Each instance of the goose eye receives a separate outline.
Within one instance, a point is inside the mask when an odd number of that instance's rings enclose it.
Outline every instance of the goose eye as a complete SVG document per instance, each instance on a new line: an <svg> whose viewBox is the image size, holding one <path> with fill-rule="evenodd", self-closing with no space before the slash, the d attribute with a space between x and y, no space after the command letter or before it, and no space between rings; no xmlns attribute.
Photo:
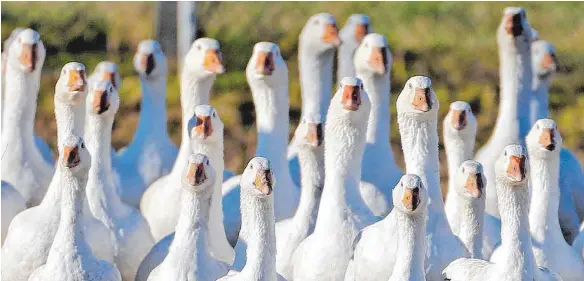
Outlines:
<svg viewBox="0 0 584 281"><path fill-rule="evenodd" d="M465 173L465 168L463 166L462 171L462 173Z"/></svg>
<svg viewBox="0 0 584 281"><path fill-rule="evenodd" d="M536 129L539 130L540 128L539 124L536 124Z"/></svg>
<svg viewBox="0 0 584 281"><path fill-rule="evenodd" d="M370 47L369 46L368 43L365 43L364 46L366 48Z"/></svg>
<svg viewBox="0 0 584 281"><path fill-rule="evenodd" d="M314 25L318 25L320 23L319 20L315 20L313 23Z"/></svg>
<svg viewBox="0 0 584 281"><path fill-rule="evenodd" d="M214 111L212 115L214 117L216 117L216 113Z"/></svg>
<svg viewBox="0 0 584 281"><path fill-rule="evenodd" d="M81 146L81 148L85 149L85 145L82 141Z"/></svg>
<svg viewBox="0 0 584 281"><path fill-rule="evenodd" d="M507 156L507 151L505 151L504 154L504 156Z"/></svg>
<svg viewBox="0 0 584 281"><path fill-rule="evenodd" d="M209 160L207 158L206 163L208 166L209 164Z"/></svg>
<svg viewBox="0 0 584 281"><path fill-rule="evenodd" d="M253 169L253 164L250 164L250 169Z"/></svg>
<svg viewBox="0 0 584 281"><path fill-rule="evenodd" d="M408 87L411 89L412 88L412 84L410 83L408 83Z"/></svg>
<svg viewBox="0 0 584 281"><path fill-rule="evenodd" d="M199 50L201 50L201 45L197 45L197 50L201 51Z"/></svg>

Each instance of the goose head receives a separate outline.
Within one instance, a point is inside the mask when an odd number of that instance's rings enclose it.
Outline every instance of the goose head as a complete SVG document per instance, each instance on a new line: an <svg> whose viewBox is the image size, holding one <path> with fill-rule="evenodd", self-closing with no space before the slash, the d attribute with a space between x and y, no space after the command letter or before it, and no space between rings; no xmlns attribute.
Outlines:
<svg viewBox="0 0 584 281"><path fill-rule="evenodd" d="M121 80L118 66L116 63L109 61L101 61L96 67L92 75L98 79L95 80L102 80L109 81L113 86L117 90L119 90L121 86Z"/></svg>
<svg viewBox="0 0 584 281"><path fill-rule="evenodd" d="M386 37L380 34L372 33L365 36L363 40L355 52L354 61L356 72L360 74L379 75L384 75L389 73L392 62L392 55L390 51Z"/></svg>
<svg viewBox="0 0 584 281"><path fill-rule="evenodd" d="M183 73L187 73L194 76L204 78L209 77L213 77L216 75L224 73L225 69L223 63L222 54L219 43L217 40L209 38L199 38L193 42L188 52L184 61Z"/></svg>
<svg viewBox="0 0 584 281"><path fill-rule="evenodd" d="M456 101L450 104L449 111L446 116L443 125L445 129L445 133L450 134L458 134L464 136L473 137L476 132L477 126L477 121L473 113L469 104L465 102L461 101Z"/></svg>
<svg viewBox="0 0 584 281"><path fill-rule="evenodd" d="M60 150L61 154L58 161L62 168L67 169L76 174L81 174L79 175L87 174L91 166L91 157L88 151L82 138L77 136L69 135L64 141Z"/></svg>
<svg viewBox="0 0 584 281"><path fill-rule="evenodd" d="M559 66L559 63L556 55L556 51L553 45L547 41L541 40L537 40L532 43L532 66L533 70L537 76L541 78L545 78L549 77L552 73L556 72Z"/></svg>
<svg viewBox="0 0 584 281"><path fill-rule="evenodd" d="M414 76L408 79L404 87L398 97L397 104L397 108L398 114L403 113L414 116L420 119L436 117L439 105L437 97L434 91L433 91L430 78L425 76Z"/></svg>
<svg viewBox="0 0 584 281"><path fill-rule="evenodd" d="M27 28L18 33L12 43L10 44L9 49L8 63L13 67L27 73L31 73L36 70L40 70L44 62L46 54L46 51L42 41L41 42L39 33L31 29Z"/></svg>
<svg viewBox="0 0 584 281"><path fill-rule="evenodd" d="M188 129L191 139L206 142L216 143L222 141L224 125L219 116L215 108L209 105L200 105L195 108L195 112L193 117L189 120L188 125Z"/></svg>
<svg viewBox="0 0 584 281"><path fill-rule="evenodd" d="M134 67L139 74L139 75L148 79L156 78L161 77L166 77L167 71L167 60L162 50L160 45L157 41L153 40L142 40L138 46L138 49L134 57L133 64L134 62Z"/></svg>
<svg viewBox="0 0 584 281"><path fill-rule="evenodd" d="M526 182L528 174L528 166L527 153L523 145L516 144L512 144L506 146L497 160L495 171L497 179L512 186L518 186L522 185Z"/></svg>
<svg viewBox="0 0 584 281"><path fill-rule="evenodd" d="M354 14L349 17L347 21L339 33L340 38L343 42L347 43L351 42L355 45L359 45L362 41L366 35L372 32L369 16L362 14Z"/></svg>
<svg viewBox="0 0 584 281"><path fill-rule="evenodd" d="M333 116L331 117L340 116L348 116L350 120L352 120L355 125L363 125L365 128L371 106L371 103L368 95L364 88L362 80L356 77L346 77L341 80L340 86L332 98L328 114Z"/></svg>
<svg viewBox="0 0 584 281"><path fill-rule="evenodd" d="M319 13L309 18L309 19L303 28L300 35L300 44L317 53L322 53L335 48L341 44L342 42L339 37L338 29L335 18L331 14L325 13Z"/></svg>
<svg viewBox="0 0 584 281"><path fill-rule="evenodd" d="M500 45L510 45L520 50L525 51L529 50L530 45L533 40L532 38L534 34L528 22L525 9L518 7L508 7L504 10L504 14L497 32L497 38Z"/></svg>
<svg viewBox="0 0 584 281"><path fill-rule="evenodd" d="M275 183L270 161L266 158L262 157L255 157L250 160L242 174L240 184L242 191L257 197L264 197L269 196L272 194Z"/></svg>
<svg viewBox="0 0 584 281"><path fill-rule="evenodd" d="M424 212L428 203L428 193L419 176L412 174L405 174L400 179L400 180L393 190L393 201L394 207L398 209L398 210L407 214L416 214Z"/></svg>
<svg viewBox="0 0 584 281"><path fill-rule="evenodd" d="M61 103L75 105L83 104L87 91L87 86L88 86L85 66L78 62L69 62L63 66L58 80L56 84L55 95L55 99L59 100Z"/></svg>
<svg viewBox="0 0 584 281"><path fill-rule="evenodd" d="M212 188L211 188L214 184L216 175L215 171L211 165L208 157L203 154L198 153L190 155L188 162L184 170L182 178L182 183L183 187L189 189L187 190L192 190L196 193L206 193L211 194Z"/></svg>
<svg viewBox="0 0 584 281"><path fill-rule="evenodd" d="M275 85L278 84L287 83L288 75L288 71L286 63L282 56L279 48L277 44L269 42L260 42L255 44L252 56L249 61L246 68L246 75L250 84L254 83L260 79L266 83Z"/></svg>
<svg viewBox="0 0 584 281"><path fill-rule="evenodd" d="M486 185L486 178L484 174L483 167L479 162L472 160L468 160L463 162L460 166L457 171L455 180L456 182L455 188L457 193L467 198L475 199L484 198L484 194Z"/></svg>
<svg viewBox="0 0 584 281"><path fill-rule="evenodd" d="M531 157L547 158L552 155L559 155L562 145L562 139L555 121L551 119L538 119L526 137L526 144Z"/></svg>
<svg viewBox="0 0 584 281"><path fill-rule="evenodd" d="M115 87L108 81L94 81L89 89L86 100L86 109L89 115L95 115L113 117L117 111L120 103L119 96Z"/></svg>
<svg viewBox="0 0 584 281"><path fill-rule="evenodd" d="M302 119L297 129L296 134L299 136L303 136L299 142L300 147L314 148L321 147L323 143L323 134L324 134L322 121L319 115L315 116L305 115Z"/></svg>

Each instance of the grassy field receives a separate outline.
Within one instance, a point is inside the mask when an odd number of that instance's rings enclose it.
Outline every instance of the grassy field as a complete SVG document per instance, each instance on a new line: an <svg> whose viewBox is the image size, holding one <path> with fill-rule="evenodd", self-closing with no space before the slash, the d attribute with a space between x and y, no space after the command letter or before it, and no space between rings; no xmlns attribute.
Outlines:
<svg viewBox="0 0 584 281"><path fill-rule="evenodd" d="M429 75L441 103L440 118L445 115L450 101L461 100L470 102L479 122L477 148L486 142L494 125L498 109L498 62L495 32L506 6L519 5L525 8L531 25L538 30L541 38L551 41L556 47L562 71L554 77L551 92L552 117L558 121L565 145L574 150L584 159L584 19L584 3L454 3L326 2L301 3L285 2L212 2L197 4L198 35L216 38L221 43L228 72L218 77L212 95L212 104L216 106L226 125L226 167L238 172L254 152L256 144L252 98L243 73L254 44L259 41L271 41L279 44L290 70L291 121L297 123L301 104L297 68L297 46L299 33L306 20L313 14L325 11L334 15L341 27L351 13L366 13L371 17L373 30L388 37L394 59L392 71L392 143L398 159L401 159L400 141L395 120L395 99L407 77L419 74ZM83 62L91 71L100 60L108 59L120 63L123 79L121 91L122 103L116 119L113 140L115 148L123 147L131 140L137 120L140 101L139 83L131 64L133 53L139 40L153 37L153 18L157 3L149 2L14 3L5 1L2 5L2 40L6 38L12 29L18 26L29 26L38 30L48 49L48 55L44 68L37 115L36 131L54 147L56 140L56 125L54 121L53 100L54 85L61 66L71 60ZM176 143L180 141L180 121L179 82L176 76L176 69L172 69L168 88L169 132ZM85 52L73 51L80 48Z"/></svg>

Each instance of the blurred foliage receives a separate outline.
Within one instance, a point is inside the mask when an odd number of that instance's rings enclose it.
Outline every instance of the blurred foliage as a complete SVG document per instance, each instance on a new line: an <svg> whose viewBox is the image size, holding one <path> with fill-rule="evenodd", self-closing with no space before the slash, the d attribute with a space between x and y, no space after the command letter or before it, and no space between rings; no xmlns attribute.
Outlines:
<svg viewBox="0 0 584 281"><path fill-rule="evenodd" d="M576 150L582 160L584 145L584 19L581 14L584 9L584 3L550 2L519 3L399 2L301 2L197 2L198 35L216 38L221 43L228 72L218 77L214 87L212 104L217 107L226 125L226 154L227 168L239 171L255 150L255 128L253 124L253 105L244 72L254 44L260 41L270 41L278 43L290 69L291 121L297 123L301 104L298 80L297 57L298 36L306 20L313 14L326 11L334 15L341 27L352 13L364 13L370 15L374 31L388 37L394 59L392 71L392 142L397 158L401 159L400 142L395 121L395 99L408 77L419 74L429 75L441 103L440 119L446 114L450 101L463 100L470 102L479 122L477 148L486 142L494 126L498 109L498 57L495 33L505 7L515 5L526 8L530 24L539 31L540 38L554 43L563 70L554 76L550 96L552 117L558 121L566 146ZM6 2L2 5L2 39L6 38L14 27L29 26L38 30L49 51L45 65L36 124L38 133L54 146L56 140L52 96L55 81L61 66L72 59L83 62L91 71L100 60L108 59L120 64L123 79L121 92L122 102L115 125L113 141L116 147L124 147L131 139L138 116L140 99L139 82L132 68L131 58L138 42L153 36L153 19L157 6L155 2L28 2L24 3ZM169 132L176 143L180 141L179 79L176 75L176 69L172 69L168 88Z"/></svg>

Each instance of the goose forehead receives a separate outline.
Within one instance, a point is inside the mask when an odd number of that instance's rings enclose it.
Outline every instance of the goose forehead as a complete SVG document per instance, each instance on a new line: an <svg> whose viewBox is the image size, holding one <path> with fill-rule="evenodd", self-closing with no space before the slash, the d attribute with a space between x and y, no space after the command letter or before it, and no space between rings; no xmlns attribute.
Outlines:
<svg viewBox="0 0 584 281"><path fill-rule="evenodd" d="M519 157L528 155L527 154L524 146L517 144L513 144L505 147L505 152L507 152L507 157L513 156L517 156Z"/></svg>
<svg viewBox="0 0 584 281"><path fill-rule="evenodd" d="M380 34L376 33L370 33L365 36L363 42L367 43L368 44L372 47L387 47L388 44L387 41L386 37Z"/></svg>
<svg viewBox="0 0 584 281"><path fill-rule="evenodd" d="M147 53L151 53L155 52L158 48L159 47L159 43L157 41L153 40L144 40L142 41L141 41L138 47L138 51L140 52Z"/></svg>
<svg viewBox="0 0 584 281"><path fill-rule="evenodd" d="M18 33L18 38L22 44L34 44L39 42L40 40L40 34L35 31L31 29L28 28Z"/></svg>
<svg viewBox="0 0 584 281"><path fill-rule="evenodd" d="M117 72L118 69L117 64L114 63L109 61L103 61L98 64L98 69L102 72Z"/></svg>
<svg viewBox="0 0 584 281"><path fill-rule="evenodd" d="M513 15L518 14L525 11L524 10L524 9L520 7L506 7L504 11L504 14L507 15Z"/></svg>
<svg viewBox="0 0 584 281"><path fill-rule="evenodd" d="M322 119L320 114L307 114L306 116L302 117L302 120L308 123L318 124L322 123Z"/></svg>
<svg viewBox="0 0 584 281"><path fill-rule="evenodd" d="M85 70L85 66L81 63L77 62L69 62L63 66L63 69L70 70L82 71Z"/></svg>
<svg viewBox="0 0 584 281"><path fill-rule="evenodd" d="M354 14L350 16L348 22L354 24L368 24L370 23L370 19L369 16L362 14Z"/></svg>
<svg viewBox="0 0 584 281"><path fill-rule="evenodd" d="M215 110L212 106L208 105L200 105L195 108L195 114L199 116L210 116Z"/></svg>
<svg viewBox="0 0 584 281"><path fill-rule="evenodd" d="M478 174L483 172L483 167L479 162L472 160L467 160L461 164L461 168L464 168L465 172L468 173Z"/></svg>
<svg viewBox="0 0 584 281"><path fill-rule="evenodd" d="M193 42L193 46L197 45L201 46L202 49L213 49L217 50L220 49L220 45L218 41L214 39L210 38L199 38Z"/></svg>
<svg viewBox="0 0 584 281"><path fill-rule="evenodd" d="M317 19L321 21L322 21L323 24L336 24L336 21L333 15L328 13L320 13L313 16L312 16L311 20L313 20Z"/></svg>
<svg viewBox="0 0 584 281"><path fill-rule="evenodd" d="M408 78L408 83L409 83L413 84L411 85L417 88L429 88L432 86L430 78L426 76L414 76L409 79Z"/></svg>
<svg viewBox="0 0 584 281"><path fill-rule="evenodd" d="M419 176L412 174L407 174L403 176L402 177L400 181L404 186L411 187L420 187L421 185L421 180Z"/></svg>
<svg viewBox="0 0 584 281"><path fill-rule="evenodd" d="M207 163L208 158L206 155L199 153L195 153L197 154L192 154L190 155L188 160L189 164L202 164Z"/></svg>
<svg viewBox="0 0 584 281"><path fill-rule="evenodd" d="M536 121L536 125L543 129L553 129L556 127L556 123L554 120L550 119L540 119Z"/></svg>
<svg viewBox="0 0 584 281"><path fill-rule="evenodd" d="M70 135L63 141L62 145L65 146L70 147L74 147L78 145L83 142L83 139L81 137L72 135Z"/></svg>
<svg viewBox="0 0 584 281"><path fill-rule="evenodd" d="M341 80L341 84L345 86L361 86L362 84L362 80L356 77L345 77Z"/></svg>
<svg viewBox="0 0 584 281"><path fill-rule="evenodd" d="M271 164L269 160L267 158L263 157L255 157L251 160L250 161L250 165L253 164L255 169L262 169L267 170L271 169Z"/></svg>
<svg viewBox="0 0 584 281"><path fill-rule="evenodd" d="M254 53L260 52L275 52L279 51L278 45L274 43L270 42L258 42L260 43L256 43L254 47Z"/></svg>
<svg viewBox="0 0 584 281"><path fill-rule="evenodd" d="M452 103L451 102L450 108L451 110L464 111L470 108L470 106L468 103L461 101L456 101Z"/></svg>
<svg viewBox="0 0 584 281"><path fill-rule="evenodd" d="M104 80L98 80L100 81L96 81L93 83L91 88L94 90L100 90L105 91L109 89L111 86L113 89L113 86L110 81Z"/></svg>
<svg viewBox="0 0 584 281"><path fill-rule="evenodd" d="M550 42L543 40L538 40L532 43L532 47L535 49L541 50L549 53L553 53L555 52L555 48L554 47Z"/></svg>

